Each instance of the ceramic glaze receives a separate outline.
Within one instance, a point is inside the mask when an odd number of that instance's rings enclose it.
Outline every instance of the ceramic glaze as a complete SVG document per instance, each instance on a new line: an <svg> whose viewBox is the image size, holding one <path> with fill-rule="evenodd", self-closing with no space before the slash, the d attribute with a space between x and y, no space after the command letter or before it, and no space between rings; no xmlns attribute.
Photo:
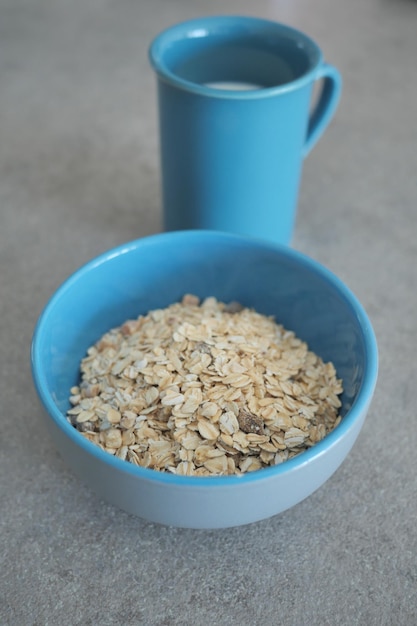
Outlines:
<svg viewBox="0 0 417 626"><path fill-rule="evenodd" d="M303 159L323 133L337 106L341 88L340 74L334 67L324 63L319 47L306 35L285 25L257 18L223 16L197 19L173 26L156 37L150 48L150 61L158 76L158 90L164 224L165 230L178 230L188 228L213 229L253 235L277 242L288 244L292 239ZM323 81L323 88L314 109L311 113L312 87L318 81ZM220 84L257 85L257 89L217 88Z"/></svg>
<svg viewBox="0 0 417 626"><path fill-rule="evenodd" d="M245 524L277 514L307 497L328 479L347 455L361 428L374 391L377 374L377 347L372 327L360 303L340 280L316 262L290 248L244 237L214 232L187 231L157 235L132 242L109 251L78 270L56 292L45 307L35 330L32 347L32 370L37 391L44 406L50 432L67 464L99 496L120 508L151 521L170 525L197 528L217 528ZM237 301L264 314L275 316L277 321L292 330L325 360L332 360L344 385L340 425L311 449L280 465L241 476L199 477L177 476L135 466L108 454L82 436L65 418L69 406L70 388L78 382L80 362L88 347L97 341L105 332L129 319L180 300L186 292L202 297L213 296L225 302Z"/></svg>

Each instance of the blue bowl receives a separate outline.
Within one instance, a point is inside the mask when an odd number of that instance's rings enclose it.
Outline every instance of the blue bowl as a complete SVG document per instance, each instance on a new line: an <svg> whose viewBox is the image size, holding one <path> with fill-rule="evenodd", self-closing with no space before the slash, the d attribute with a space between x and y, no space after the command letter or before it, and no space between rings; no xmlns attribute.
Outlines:
<svg viewBox="0 0 417 626"><path fill-rule="evenodd" d="M273 516L303 500L323 484L343 462L359 434L372 398L377 378L377 345L370 321L357 299L339 279L315 261L289 248L239 236L207 231L188 231L156 235L122 245L89 262L65 281L48 302L36 326L32 346L32 369L35 386L46 413L49 430L63 458L76 474L100 497L120 508L151 521L174 526L197 528L218 528L242 525ZM180 299L187 292L201 297L214 296L223 301L237 301L262 313L275 316L278 322L292 330L326 361L332 360L344 385L340 424L318 444L280 465L241 476L195 477L178 476L136 466L112 456L90 442L68 423L65 417L69 404L70 388L78 382L80 362L88 347L109 329L150 310L167 306Z"/></svg>

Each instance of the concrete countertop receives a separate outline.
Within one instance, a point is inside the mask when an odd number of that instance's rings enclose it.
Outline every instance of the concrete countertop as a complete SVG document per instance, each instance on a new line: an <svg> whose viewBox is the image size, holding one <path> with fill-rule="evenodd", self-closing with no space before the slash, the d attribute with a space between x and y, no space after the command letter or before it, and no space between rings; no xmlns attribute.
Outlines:
<svg viewBox="0 0 417 626"><path fill-rule="evenodd" d="M416 474L417 426L413 392L417 386L417 36L417 2L410 0L274 0L179 0L146 2L129 0L0 0L0 415L0 626L151 625L159 626L252 625L325 626L345 625L412 626L417 623L417 497ZM344 81L343 98L333 123L304 165L294 247L322 262L345 281L363 303L374 325L380 349L380 374L376 394L364 427L348 459L330 480L307 500L277 517L244 527L208 532L161 527L130 516L100 501L67 470L51 442L31 380L29 352L34 323L50 294L71 272L95 255L122 242L161 230L155 81L147 59L147 47L155 34L172 23L201 15L218 13L250 14L282 21L306 31L320 44L328 61L340 68Z"/></svg>

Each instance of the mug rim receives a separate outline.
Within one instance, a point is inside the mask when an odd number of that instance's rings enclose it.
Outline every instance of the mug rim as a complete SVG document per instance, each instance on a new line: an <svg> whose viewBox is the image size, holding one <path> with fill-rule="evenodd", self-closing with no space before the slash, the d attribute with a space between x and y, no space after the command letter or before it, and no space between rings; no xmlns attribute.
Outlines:
<svg viewBox="0 0 417 626"><path fill-rule="evenodd" d="M149 47L148 54L151 65L161 80L186 91L205 96L238 100L257 99L281 94L295 90L314 80L316 71L323 64L323 55L318 45L305 33L284 23L257 17L237 15L214 15L179 22L165 29L154 38ZM284 34L297 42L297 47L304 48L310 63L308 69L295 79L280 85L238 91L218 88L195 82L182 77L170 69L164 57L167 50L186 38L194 38L205 37L227 26L231 28L252 27L252 35L261 28L278 33Z"/></svg>

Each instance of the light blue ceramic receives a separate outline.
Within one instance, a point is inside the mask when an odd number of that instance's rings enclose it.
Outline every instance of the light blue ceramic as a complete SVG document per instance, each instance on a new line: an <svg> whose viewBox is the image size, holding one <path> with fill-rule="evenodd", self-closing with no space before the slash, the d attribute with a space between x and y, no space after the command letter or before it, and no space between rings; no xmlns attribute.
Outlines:
<svg viewBox="0 0 417 626"><path fill-rule="evenodd" d="M81 268L58 289L46 306L37 324L32 344L32 365L34 381L47 418L49 430L67 464L100 497L129 512L152 521L170 525L198 528L215 528L245 524L277 514L307 497L328 479L344 460L360 431L373 394L377 376L377 346L371 325L361 305L342 282L318 263L287 247L229 234L189 231L157 235L129 243L106 253ZM113 457L88 441L65 420L71 386L77 383L79 364L87 349L106 331L132 317L179 300L186 293L194 293L201 297L212 295L224 301L238 301L263 313L276 316L277 320L292 329L326 360L332 360L344 382L342 422L332 433L314 447L281 465L238 477L184 477L137 467Z"/></svg>
<svg viewBox="0 0 417 626"><path fill-rule="evenodd" d="M282 24L250 17L223 16L197 19L173 26L156 37L150 48L150 61L158 76L158 83L164 223L166 231L193 228L222 230L260 237L277 242L289 244L292 236L303 160L325 129L335 110L340 96L341 80L338 70L324 62L320 48L305 34ZM250 83L260 88L237 90L214 88L209 85L227 82L234 84ZM322 80L321 94L311 114L313 85Z"/></svg>

